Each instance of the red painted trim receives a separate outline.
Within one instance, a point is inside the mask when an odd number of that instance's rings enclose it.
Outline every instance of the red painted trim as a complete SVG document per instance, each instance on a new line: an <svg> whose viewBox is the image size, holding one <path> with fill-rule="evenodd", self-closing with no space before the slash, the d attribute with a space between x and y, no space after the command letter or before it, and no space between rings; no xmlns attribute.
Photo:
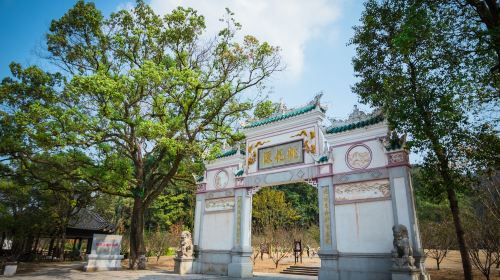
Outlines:
<svg viewBox="0 0 500 280"><path fill-rule="evenodd" d="M262 170L258 170L254 172L248 172L247 178L250 175L254 176L259 175L264 175L276 173L289 170L290 167L300 166L301 165L304 167L308 167L315 166L314 163L307 163L309 164L301 163L296 163L285 166L280 166ZM272 170L274 172L266 172Z"/></svg>
<svg viewBox="0 0 500 280"><path fill-rule="evenodd" d="M294 126L290 128L266 133L255 137L249 138L247 138L247 145L248 143L248 142L252 142L256 140L261 140L262 138L273 137L280 134L283 134L284 131L293 132L292 130L297 129L314 129L314 126L318 127L317 126L319 125L309 125L303 126L305 125L300 125L298 126Z"/></svg>
<svg viewBox="0 0 500 280"><path fill-rule="evenodd" d="M372 178L363 179L347 181L347 182L334 183L334 186L346 185L347 184L363 182L372 181L387 179L391 179L390 178L389 176L382 176L384 177Z"/></svg>
<svg viewBox="0 0 500 280"><path fill-rule="evenodd" d="M207 174L208 177L208 172L210 172L220 170L226 169L227 168L236 167L240 166L237 164L232 164L234 165L230 165L217 168L209 169L206 170Z"/></svg>
<svg viewBox="0 0 500 280"><path fill-rule="evenodd" d="M377 170L383 170L387 168L384 166L382 167L371 168L363 169L358 169L353 171L338 173L333 174L336 176L345 175L347 175L356 174L369 172Z"/></svg>
<svg viewBox="0 0 500 280"><path fill-rule="evenodd" d="M389 164L385 166L388 168L397 167L401 166L405 166L409 168L411 168L411 164L406 162L407 163L401 163Z"/></svg>
<svg viewBox="0 0 500 280"><path fill-rule="evenodd" d="M389 196L389 197L372 198L364 199L360 199L345 201L337 201L334 197L334 205L342 205L358 203L374 202L379 201L384 201L393 199Z"/></svg>
<svg viewBox="0 0 500 280"><path fill-rule="evenodd" d="M335 175L332 173L328 173L326 174L319 174L318 176L314 177L316 179L328 177L332 177Z"/></svg>

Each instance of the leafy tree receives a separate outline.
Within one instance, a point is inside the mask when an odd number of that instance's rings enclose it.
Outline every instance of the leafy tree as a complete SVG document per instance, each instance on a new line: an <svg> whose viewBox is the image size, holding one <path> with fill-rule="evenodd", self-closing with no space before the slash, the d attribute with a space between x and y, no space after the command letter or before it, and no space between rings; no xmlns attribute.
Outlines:
<svg viewBox="0 0 500 280"><path fill-rule="evenodd" d="M286 201L284 192L269 188L265 188L257 193L253 198L252 207L252 227L255 231L260 232L269 229L280 229L292 227L300 217L296 211L289 202Z"/></svg>
<svg viewBox="0 0 500 280"><path fill-rule="evenodd" d="M444 2L419 0L391 0L377 1L371 0L366 2L360 26L355 27L355 34L351 42L356 46L356 55L353 59L354 70L359 80L352 89L364 102L382 108L393 128L400 132L410 134L411 146L414 150L425 154L425 168L434 171L439 175L439 184L435 186L437 193L444 192L448 199L462 259L465 278L472 279L471 264L464 235L457 196L457 190L463 190L465 185L462 174L473 173L471 160L465 151L469 148L472 152L477 143L472 135L478 132L483 126L469 116L484 94L488 94L493 90L483 79L485 66L490 63L491 57L479 56L463 47L471 43L472 38L456 35L456 29L466 30L463 34L469 34L481 30L480 22L460 20L462 11ZM487 135L495 135L494 129L485 129Z"/></svg>
<svg viewBox="0 0 500 280"><path fill-rule="evenodd" d="M470 20L482 22L484 28L483 32L478 32L472 35L477 37L479 44L483 41L487 41L488 48L485 49L488 51L493 50L496 55L496 65L491 68L491 72L500 72L500 4L495 0L453 0L455 1L450 1L452 5L456 5L461 9L465 10L463 14L471 16L467 19ZM484 55L484 51L479 53L480 55ZM467 12L472 9L473 13Z"/></svg>
<svg viewBox="0 0 500 280"><path fill-rule="evenodd" d="M439 222L431 222L427 221L420 223L421 234L422 238L422 243L426 251L426 256L431 258L435 260L438 271L441 263L447 255L449 251L455 243L455 239L453 237L452 226L449 220L444 220Z"/></svg>
<svg viewBox="0 0 500 280"><path fill-rule="evenodd" d="M291 206L297 213L300 217L296 224L298 226L304 229L306 229L313 225L318 225L319 223L318 195L316 189L304 183L296 183L288 185L283 186L279 186L272 188L284 192L285 196L285 201L289 202Z"/></svg>
<svg viewBox="0 0 500 280"><path fill-rule="evenodd" d="M148 228L153 228L158 227L167 230L174 224L180 223L191 229L193 228L193 224L195 201L196 185L191 183L178 181L176 184L164 190L162 194L151 204L147 211L146 220L146 224Z"/></svg>
<svg viewBox="0 0 500 280"><path fill-rule="evenodd" d="M279 105L280 104L275 103L270 100L266 100L259 103L255 106L253 114L256 119L261 119L269 117L278 111Z"/></svg>
<svg viewBox="0 0 500 280"><path fill-rule="evenodd" d="M1 89L2 97L9 102L9 107L2 112L3 121L13 123L7 127L13 129L9 150L17 150L22 155L41 152L32 149L31 142L51 153L72 149L88 157L79 161L86 171L75 175L100 191L133 199L130 230L131 268L145 269L144 257L146 252L143 235L145 211L164 190L180 181L192 180L192 176L186 177L183 168L187 168L200 157L211 158L219 149L219 139L235 137L231 126L253 106L250 101L241 99L240 93L249 88L261 85L273 72L280 70L278 49L247 35L241 43L236 42L235 35L239 27L229 10L225 21L228 25L209 41L202 37L205 27L204 18L192 9L178 8L162 18L140 0L132 10L121 10L105 18L93 3L78 2L64 16L52 22L46 38L50 59L63 70L63 74L45 73L35 66L23 70L17 63L12 66L13 78L7 78ZM17 144L14 139L28 139Z"/></svg>

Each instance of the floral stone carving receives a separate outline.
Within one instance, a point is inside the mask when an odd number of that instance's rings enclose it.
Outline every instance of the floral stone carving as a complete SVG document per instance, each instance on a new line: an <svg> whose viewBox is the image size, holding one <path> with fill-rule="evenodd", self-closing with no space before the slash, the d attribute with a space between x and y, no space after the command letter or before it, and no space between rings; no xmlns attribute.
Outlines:
<svg viewBox="0 0 500 280"><path fill-rule="evenodd" d="M379 180L373 181L352 183L346 184L337 185L335 188L335 200L338 202L357 200L384 198L390 197L390 188L388 180L384 179L385 180Z"/></svg>

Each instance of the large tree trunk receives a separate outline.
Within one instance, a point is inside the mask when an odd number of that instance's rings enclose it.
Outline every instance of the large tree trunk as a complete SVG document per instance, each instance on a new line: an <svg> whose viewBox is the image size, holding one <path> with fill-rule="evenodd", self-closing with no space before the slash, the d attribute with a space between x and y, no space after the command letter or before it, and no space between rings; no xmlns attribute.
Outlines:
<svg viewBox="0 0 500 280"><path fill-rule="evenodd" d="M6 238L6 234L3 230L0 241L0 256L3 252L3 246Z"/></svg>
<svg viewBox="0 0 500 280"><path fill-rule="evenodd" d="M142 198L136 197L134 201L133 212L132 211L130 234L130 250L129 269L146 269L146 263L144 237L144 218L145 206L144 202Z"/></svg>
<svg viewBox="0 0 500 280"><path fill-rule="evenodd" d="M464 230L462 225L458 203L454 187L454 183L449 166L449 160L445 149L441 144L437 135L433 131L433 123L430 112L426 109L422 100L418 97L417 86L415 71L415 66L411 62L409 66L411 74L413 98L420 113L423 119L424 129L423 127L424 133L431 142L431 147L437 158L439 163L439 172L445 185L453 220L460 251L465 280L473 280L471 262L464 234Z"/></svg>
<svg viewBox="0 0 500 280"><path fill-rule="evenodd" d="M62 231L61 240L59 248L60 248L58 257L59 259L59 261L64 261L64 256L66 240L66 231L65 227Z"/></svg>
<svg viewBox="0 0 500 280"><path fill-rule="evenodd" d="M465 240L465 234L462 223L459 209L458 202L455 191L449 182L447 185L447 192L450 208L452 215L456 234L461 256L463 269L464 271L464 276L466 280L473 280L472 273L472 267L470 257L468 253L468 247Z"/></svg>
<svg viewBox="0 0 500 280"><path fill-rule="evenodd" d="M49 245L48 252L47 256L49 257L50 255L51 259L53 259L54 243L55 242L54 237L51 237Z"/></svg>
<svg viewBox="0 0 500 280"><path fill-rule="evenodd" d="M440 174L442 178L445 185L450 208L452 215L456 234L461 256L464 275L465 280L473 280L472 270L472 266L470 257L468 253L468 247L466 243L465 236L465 232L462 224L458 202L458 201L454 187L454 181L449 168L449 162L444 149L440 146L438 142L435 138L430 138L433 143L433 147L440 164Z"/></svg>
<svg viewBox="0 0 500 280"><path fill-rule="evenodd" d="M37 238L36 238L34 246L33 251L35 254L38 254L38 247L40 239L40 231L37 235Z"/></svg>

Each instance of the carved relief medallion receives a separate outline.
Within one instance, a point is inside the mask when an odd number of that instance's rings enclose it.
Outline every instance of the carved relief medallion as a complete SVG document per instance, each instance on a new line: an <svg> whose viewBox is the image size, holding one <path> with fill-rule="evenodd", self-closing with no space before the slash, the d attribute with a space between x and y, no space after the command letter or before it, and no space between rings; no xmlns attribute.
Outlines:
<svg viewBox="0 0 500 280"><path fill-rule="evenodd" d="M346 156L346 163L350 169L363 169L368 167L371 162L372 158L372 154L370 149L365 145L355 145L348 150Z"/></svg>
<svg viewBox="0 0 500 280"><path fill-rule="evenodd" d="M221 189L226 187L228 183L229 179L227 172L223 170L222 170L218 172L215 177L215 181L214 184L216 189Z"/></svg>

